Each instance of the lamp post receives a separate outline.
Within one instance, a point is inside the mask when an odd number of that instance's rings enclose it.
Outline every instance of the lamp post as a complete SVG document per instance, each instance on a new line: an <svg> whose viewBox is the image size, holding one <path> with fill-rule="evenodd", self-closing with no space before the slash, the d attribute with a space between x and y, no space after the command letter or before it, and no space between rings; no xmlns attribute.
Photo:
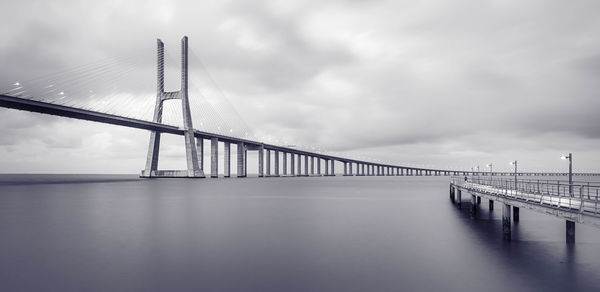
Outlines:
<svg viewBox="0 0 600 292"><path fill-rule="evenodd" d="M569 195L572 196L573 196L572 183L573 183L572 178L572 153L567 154L569 155L565 155L561 156L561 159L565 160L568 159L569 161Z"/></svg>
<svg viewBox="0 0 600 292"><path fill-rule="evenodd" d="M517 167L518 163L516 159L509 164L514 165L514 179L515 191L517 188Z"/></svg>

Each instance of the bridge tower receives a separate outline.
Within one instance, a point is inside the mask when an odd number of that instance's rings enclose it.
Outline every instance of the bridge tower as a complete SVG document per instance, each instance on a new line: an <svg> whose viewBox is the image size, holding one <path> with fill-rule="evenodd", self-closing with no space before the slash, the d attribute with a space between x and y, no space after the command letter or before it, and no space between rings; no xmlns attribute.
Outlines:
<svg viewBox="0 0 600 292"><path fill-rule="evenodd" d="M203 170L199 165L197 149L195 145L194 133L188 95L188 39L185 35L181 42L181 90L173 92L164 92L164 43L159 39L157 39L157 94L153 122L162 123L162 116L163 102L172 99L181 99L183 118L183 125L186 153L187 170L158 170L158 163L161 133L157 131L151 131L146 165L144 170L141 173L141 177L205 177Z"/></svg>

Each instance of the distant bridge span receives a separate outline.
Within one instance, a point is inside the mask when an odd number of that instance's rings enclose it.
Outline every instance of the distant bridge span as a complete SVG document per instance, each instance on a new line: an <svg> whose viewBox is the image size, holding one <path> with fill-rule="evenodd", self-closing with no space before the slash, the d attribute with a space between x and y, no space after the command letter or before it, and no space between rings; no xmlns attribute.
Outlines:
<svg viewBox="0 0 600 292"><path fill-rule="evenodd" d="M338 161L347 165L344 175L447 175L479 175L483 176L490 175L496 176L507 175L515 175L511 172L462 171L443 169L433 169L376 163L306 151L249 140L212 133L194 130L194 136L198 139L216 139L220 142L239 145L241 142L247 150L258 150L262 149L268 151L280 152L288 158L287 154L307 157L311 160L315 158L327 161ZM0 107L15 109L64 117L128 127L177 135L184 135L184 129L175 126L143 120L83 109L0 94ZM549 175L553 176L568 175L565 173L519 172L519 176L534 176ZM276 165L273 175L268 170L266 176L281 176L277 167L279 157L275 157ZM310 172L302 174L302 169L297 173L292 168L289 172L290 175L309 176ZM580 176L599 175L594 173L575 173ZM312 171L314 176L323 174L318 167L316 172ZM324 175L334 175L330 170ZM287 164L283 174L287 175ZM225 176L229 176L226 165ZM349 169L352 167L355 173ZM261 175L261 169L258 174Z"/></svg>
<svg viewBox="0 0 600 292"><path fill-rule="evenodd" d="M193 128L189 103L188 90L188 40L186 36L182 40L181 73L181 90L174 92L164 92L164 44L157 39L157 96L153 121L140 120L101 112L19 97L5 93L0 95L0 107L22 110L146 130L151 132L146 165L140 177L205 177L203 166L204 139L211 139L211 161L210 177L218 177L219 142L223 143L224 177L231 177L231 144L237 145L237 177L247 176L247 150L258 151L258 176L335 176L335 162L338 161L344 164L344 175L370 176L375 175L379 176L446 175L515 175L511 172L462 171L443 169L421 168L365 161L269 144L257 141L200 131ZM158 162L161 133L184 135L187 170L158 170ZM162 124L162 102L170 99L180 99L182 105L183 127ZM516 175L530 175L535 176L545 175L560 176L568 173L521 172ZM576 175L600 175L593 173L577 173ZM324 171L320 170L323 161ZM282 160L280 173L280 157ZM275 167L271 173L271 165ZM270 163L273 157L274 163Z"/></svg>

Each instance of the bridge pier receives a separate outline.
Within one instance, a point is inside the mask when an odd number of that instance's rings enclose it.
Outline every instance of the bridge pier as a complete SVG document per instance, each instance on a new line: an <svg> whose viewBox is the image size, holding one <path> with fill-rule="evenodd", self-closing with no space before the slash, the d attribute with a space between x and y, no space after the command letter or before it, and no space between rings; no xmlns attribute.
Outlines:
<svg viewBox="0 0 600 292"><path fill-rule="evenodd" d="M314 168L314 156L311 156L310 159L310 175L313 176L315 175Z"/></svg>
<svg viewBox="0 0 600 292"><path fill-rule="evenodd" d="M331 174L329 175L334 176L335 176L335 160L332 159L331 162Z"/></svg>
<svg viewBox="0 0 600 292"><path fill-rule="evenodd" d="M202 137L197 137L196 140L196 145L198 156L198 160L199 168L204 171L204 138Z"/></svg>
<svg viewBox="0 0 600 292"><path fill-rule="evenodd" d="M298 162L297 169L297 176L302 176L302 169L301 165L302 155L300 154L297 155L298 159L297 164Z"/></svg>
<svg viewBox="0 0 600 292"><path fill-rule="evenodd" d="M566 242L569 243L574 243L575 241L575 222L567 220L566 221Z"/></svg>
<svg viewBox="0 0 600 292"><path fill-rule="evenodd" d="M489 210L493 210L494 208L494 201L490 199L489 202Z"/></svg>
<svg viewBox="0 0 600 292"><path fill-rule="evenodd" d="M247 155L245 146L243 142L239 142L237 145L237 177L246 177L246 161Z"/></svg>
<svg viewBox="0 0 600 292"><path fill-rule="evenodd" d="M211 141L211 178L218 178L218 138L212 136Z"/></svg>
<svg viewBox="0 0 600 292"><path fill-rule="evenodd" d="M270 149L266 149L265 154L265 164L266 168L265 171L266 177L270 177L271 175L271 153ZM260 156L262 157L262 152Z"/></svg>
<svg viewBox="0 0 600 292"><path fill-rule="evenodd" d="M297 154L291 153L290 154L290 174L291 176L295 176L295 160L296 162L295 155Z"/></svg>
<svg viewBox="0 0 600 292"><path fill-rule="evenodd" d="M477 205L480 205L481 201L481 197L479 196L477 196L477 200L476 201Z"/></svg>
<svg viewBox="0 0 600 292"><path fill-rule="evenodd" d="M258 153L258 159L257 163L258 171L258 177L264 177L264 168L265 170L264 163L264 147L260 147L257 149Z"/></svg>
<svg viewBox="0 0 600 292"><path fill-rule="evenodd" d="M519 222L519 207L513 206L513 221L515 222Z"/></svg>
<svg viewBox="0 0 600 292"><path fill-rule="evenodd" d="M229 178L230 176L230 142L224 142L224 177Z"/></svg>
<svg viewBox="0 0 600 292"><path fill-rule="evenodd" d="M457 203L457 207L460 209L462 209L461 199L462 192L459 188L455 188L457 189L455 190L457 195L456 198Z"/></svg>
<svg viewBox="0 0 600 292"><path fill-rule="evenodd" d="M308 155L304 155L304 170L305 170L304 174L305 176L309 176L309 157Z"/></svg>
<svg viewBox="0 0 600 292"><path fill-rule="evenodd" d="M274 175L275 177L279 177L279 152L278 150L274 150Z"/></svg>
<svg viewBox="0 0 600 292"><path fill-rule="evenodd" d="M320 176L321 176L321 158L319 157L317 157L317 175Z"/></svg>
<svg viewBox="0 0 600 292"><path fill-rule="evenodd" d="M505 203L503 203L502 216L502 221L503 239L507 241L511 241L511 206Z"/></svg>
<svg viewBox="0 0 600 292"><path fill-rule="evenodd" d="M348 175L347 168L347 162L343 162L344 167L344 171L343 176L347 176Z"/></svg>
<svg viewBox="0 0 600 292"><path fill-rule="evenodd" d="M282 174L285 176L287 176L287 154L286 152L282 152Z"/></svg>

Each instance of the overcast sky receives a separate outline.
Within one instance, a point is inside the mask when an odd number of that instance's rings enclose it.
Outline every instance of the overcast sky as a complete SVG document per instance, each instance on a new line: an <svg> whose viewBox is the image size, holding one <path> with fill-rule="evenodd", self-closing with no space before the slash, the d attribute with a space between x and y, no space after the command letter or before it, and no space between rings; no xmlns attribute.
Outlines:
<svg viewBox="0 0 600 292"><path fill-rule="evenodd" d="M480 1L145 1L5 1L1 1L0 87L37 74L60 70L102 58L137 56L144 60L139 66L147 68L148 88L123 88L133 93L153 90L156 38L164 39L169 54L178 59L180 37L188 35L193 53L199 57L227 98L255 134L273 142L315 146L333 152L407 165L468 168L493 163L497 170L510 169L509 161L517 159L523 170L567 170L567 164L559 159L561 153L574 152L574 170L600 172L600 1ZM144 167L149 134L145 131L0 108L0 172L136 173ZM160 168L184 168L183 137L169 136L163 139Z"/></svg>

